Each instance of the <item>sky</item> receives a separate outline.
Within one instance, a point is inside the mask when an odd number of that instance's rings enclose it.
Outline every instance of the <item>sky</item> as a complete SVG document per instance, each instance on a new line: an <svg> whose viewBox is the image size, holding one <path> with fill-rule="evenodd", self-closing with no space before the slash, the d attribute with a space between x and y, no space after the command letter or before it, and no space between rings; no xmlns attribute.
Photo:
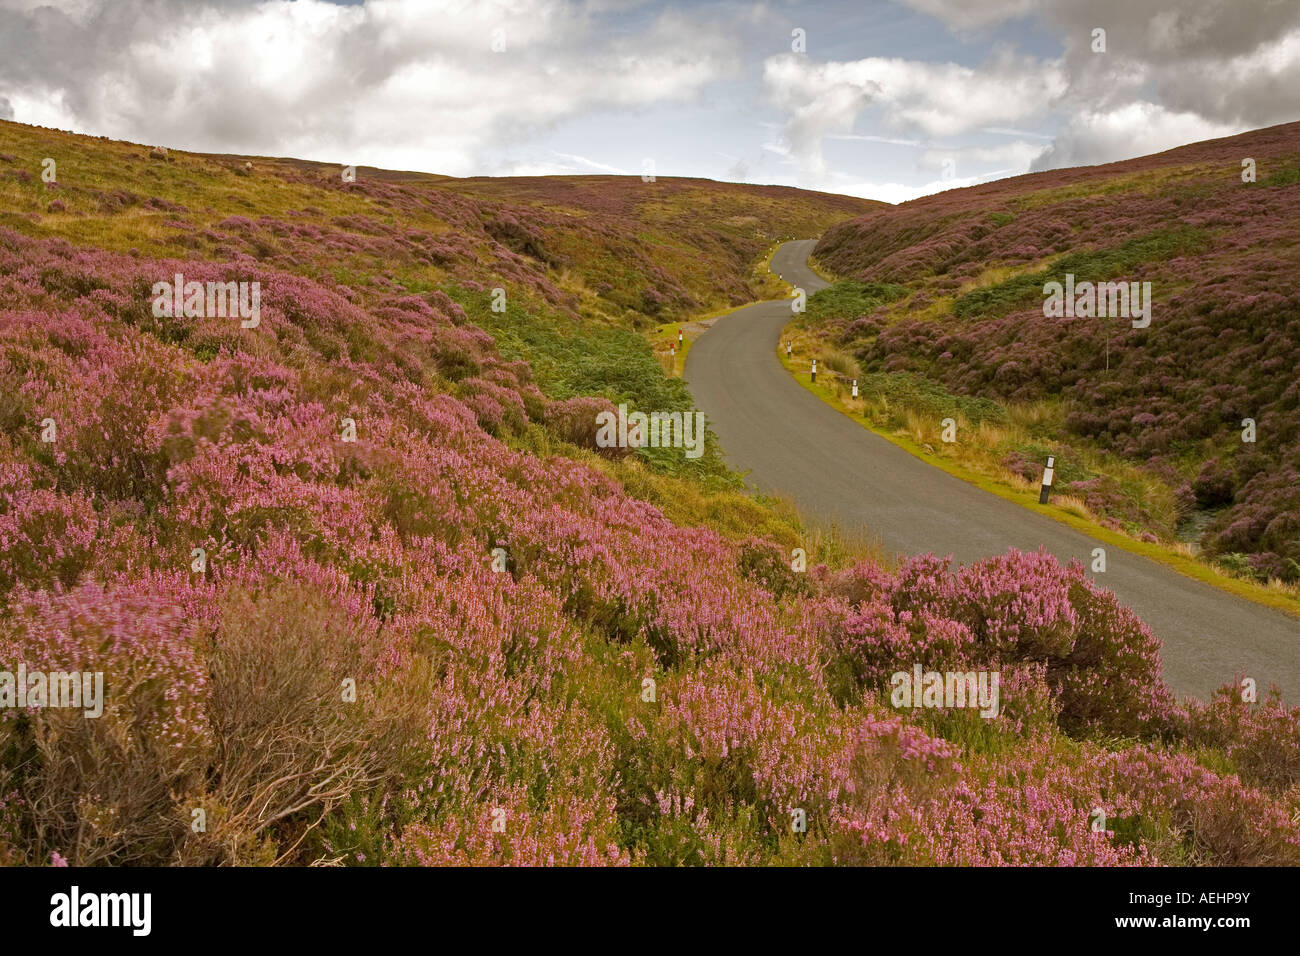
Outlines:
<svg viewBox="0 0 1300 956"><path fill-rule="evenodd" d="M1115 161L1300 118L1300 0L834 0L830 2L639 2L635 0L363 0L0 0L0 118L177 149L300 158L456 175L644 174L792 185L893 202L1030 171Z"/></svg>

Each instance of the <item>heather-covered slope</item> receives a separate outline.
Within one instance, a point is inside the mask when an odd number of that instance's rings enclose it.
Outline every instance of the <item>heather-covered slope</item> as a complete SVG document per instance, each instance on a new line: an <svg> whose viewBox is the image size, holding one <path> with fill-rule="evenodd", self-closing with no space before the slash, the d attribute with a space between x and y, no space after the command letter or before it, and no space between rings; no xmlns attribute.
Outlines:
<svg viewBox="0 0 1300 956"><path fill-rule="evenodd" d="M594 415L608 400L542 394L527 363L505 357L472 318L488 314L480 298L387 282L336 284L322 255L318 279L237 251L222 259L159 257L0 230L0 671L103 671L103 716L44 706L0 708L0 861L13 864L242 863L980 863L1300 863L1298 711L1242 703L1234 688L1213 704L1179 708L1159 682L1158 646L1144 625L1082 575L1042 555L1012 554L958 570L925 556L892 570L822 552L763 504L704 496L712 523L753 529L750 537L672 521L633 489L667 486L666 500L706 495L687 478L658 477L593 452ZM999 671L1002 713L890 707L888 676L913 665ZM149 289L175 274L261 283L261 322L245 329L236 318L155 318ZM507 254L481 264L459 247L465 266L448 288L508 286L520 324L551 307L544 288L526 294ZM791 570L790 547L806 545L815 561L805 574Z"/></svg>
<svg viewBox="0 0 1300 956"><path fill-rule="evenodd" d="M717 304L736 305L774 293L765 272L755 273L752 265L772 236L819 236L830 224L883 205L875 202L778 186L753 186L674 178L645 183L635 178L606 176L448 179L441 188L464 195L501 202L506 212L493 232L503 243L577 272L586 288L594 291L605 301L656 317L669 318L691 310L701 311Z"/></svg>
<svg viewBox="0 0 1300 956"><path fill-rule="evenodd" d="M875 388L917 393L916 377L943 386L949 410L963 409L971 421L1006 422L1008 409L1032 407L1037 436L1056 441L1063 468L1059 490L1136 532L1196 540L1223 563L1289 582L1300 579L1300 296L1300 124L1289 124L1111 165L1035 174L930 196L831 227L817 247L815 257L838 275L868 283L861 308L824 306L823 334L855 357ZM1135 329L1127 319L1044 318L1043 285L1070 272L1081 281L1150 281L1153 303L1150 327ZM1137 464L1164 487L1153 489L1084 463L1095 451ZM1000 448L1006 467L1035 480L1045 449L1030 442ZM1242 442L1244 418L1256 422L1256 442ZM1257 182L1241 180L1246 158L1256 164ZM840 297L851 301L855 290L840 288Z"/></svg>
<svg viewBox="0 0 1300 956"><path fill-rule="evenodd" d="M141 258L196 258L229 263L233 270L255 263L316 280L358 306L378 303L398 292L442 291L473 316L506 358L529 361L541 391L558 398L597 394L641 408L681 411L690 405L682 383L665 378L643 332L667 321L773 293L775 279L755 264L773 239L793 227L815 234L828 224L880 204L850 198L783 188L633 177L471 180L361 168L346 182L341 167L295 160L182 153L0 121L0 225L35 238L54 238ZM463 351L450 350L438 371L454 383L475 376L476 365ZM635 457L671 472L676 463L646 448ZM711 451L701 470L727 483ZM177 322L168 334L189 336L189 326ZM190 342L201 351L217 345Z"/></svg>
<svg viewBox="0 0 1300 956"><path fill-rule="evenodd" d="M768 290L765 273L753 270L753 264L776 236L821 233L828 225L880 205L870 201L792 189L672 178L596 177L461 179L359 168L354 182L344 182L340 166L279 159L231 157L175 152L158 159L145 147L0 121L0 223L30 235L56 237L149 256L192 255L225 259L241 254L273 267L333 280L361 291L439 282L486 269L584 315L643 324L751 300ZM43 159L54 159L57 189L40 181Z"/></svg>

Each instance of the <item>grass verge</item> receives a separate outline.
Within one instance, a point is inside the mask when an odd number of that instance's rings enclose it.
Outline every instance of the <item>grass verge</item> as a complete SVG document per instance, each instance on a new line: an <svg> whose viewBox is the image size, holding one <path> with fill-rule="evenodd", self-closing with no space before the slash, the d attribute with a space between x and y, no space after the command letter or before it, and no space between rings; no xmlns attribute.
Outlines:
<svg viewBox="0 0 1300 956"><path fill-rule="evenodd" d="M1239 597L1300 617L1300 600L1286 592L1253 582L1224 575L1205 562L1173 550L1164 544L1143 542L1112 530L1067 509L1072 503L1039 505L1036 492L1017 489L927 451L923 444L903 435L879 428L849 406L835 386L823 382L813 383L802 356L786 357L783 350L778 350L778 358L799 384L828 405L862 426L929 464L982 489L1082 532L1102 543L1142 556L1187 576Z"/></svg>

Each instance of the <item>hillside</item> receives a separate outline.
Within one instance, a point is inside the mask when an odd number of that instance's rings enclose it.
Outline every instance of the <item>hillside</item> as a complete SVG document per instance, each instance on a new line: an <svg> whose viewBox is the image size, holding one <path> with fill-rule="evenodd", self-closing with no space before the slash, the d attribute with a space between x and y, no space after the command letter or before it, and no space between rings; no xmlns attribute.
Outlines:
<svg viewBox="0 0 1300 956"><path fill-rule="evenodd" d="M652 460L595 444L596 414L624 395L648 409L690 408L681 381L667 378L633 328L655 320L599 290L600 276L629 275L629 288L661 289L648 263L657 245L696 249L737 297L783 217L832 220L857 201L667 180L649 208L630 198L648 184L375 180L348 186L291 161L226 162L3 124L0 198L0 864L910 864L1300 864L1300 713L1271 698L1248 704L1231 682L1213 702L1177 702L1160 681L1158 641L1115 597L1045 554L1010 554L958 569L927 555L887 568L833 537L809 534L786 508L736 494L716 458L693 464L669 447ZM966 707L905 708L891 702L892 675L916 666L998 674L1001 702L987 718ZM229 314L160 314L154 288L178 275L199 282L259 283L261 312L253 325ZM18 669L27 674L102 674L98 717L19 694ZM664 307L707 306L706 277L683 266ZM45 156L59 156L57 189L38 177ZM760 223L698 219L702 209ZM510 300L505 313L489 307L496 287Z"/></svg>
<svg viewBox="0 0 1300 956"><path fill-rule="evenodd" d="M764 290L752 265L774 238L796 232L815 236L833 223L882 204L782 187L737 185L700 180L604 176L584 177L466 179L358 168L353 182L344 182L341 166L282 159L169 152L155 160L149 147L0 122L0 224L33 237L55 237L144 256L249 257L265 265L347 285L359 292L489 274L513 281L578 314L646 323L748 301ZM41 181L42 162L54 159L57 189Z"/></svg>
<svg viewBox="0 0 1300 956"><path fill-rule="evenodd" d="M290 159L181 153L0 121L0 225L23 236L120 253L146 264L165 259L197 259L260 267L311 279L360 307L382 304L401 293L443 293L492 336L503 358L527 361L542 393L559 398L598 394L639 407L685 410L690 398L679 382L662 377L659 358L645 345L646 334L674 320L778 293L779 285L757 262L773 240L793 229L816 235L829 224L881 204L794 189L660 178L647 184L639 177L592 177L468 179L360 167L346 183L340 166ZM454 383L475 376L476 361L459 349L443 359L439 372ZM186 336L186 347L203 355L222 347L216 339L191 338L192 329L173 327L164 336ZM653 449L642 449L636 458L670 471L674 464ZM727 482L713 452L702 469ZM52 160L53 183L44 182L45 158Z"/></svg>
<svg viewBox="0 0 1300 956"><path fill-rule="evenodd" d="M961 410L967 421L1006 429L984 452L1005 470L1035 483L1049 451L1061 460L1059 491L1109 523L1139 536L1190 543L1228 567L1264 580L1300 581L1300 383L1294 373L1300 354L1300 124L1287 124L1114 164L1033 174L936 194L831 227L816 248L815 258L836 275L868 285L831 290L811 310L820 335L855 358L871 389L908 396L917 408ZM1079 282L1151 282L1151 324L1137 329L1126 319L1044 317L1044 285L1069 273ZM1243 182L1243 160L1254 160L1256 182ZM1243 441L1247 418L1255 423L1255 441Z"/></svg>

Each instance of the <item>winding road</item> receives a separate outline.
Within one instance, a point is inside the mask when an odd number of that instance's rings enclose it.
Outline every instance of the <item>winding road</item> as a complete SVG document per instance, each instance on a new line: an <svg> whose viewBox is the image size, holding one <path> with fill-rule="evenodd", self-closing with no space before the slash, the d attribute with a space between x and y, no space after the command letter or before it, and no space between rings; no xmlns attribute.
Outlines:
<svg viewBox="0 0 1300 956"><path fill-rule="evenodd" d="M698 404L718 434L728 463L748 474L754 487L792 499L812 520L834 523L845 529L863 528L888 551L908 555L933 552L965 563L1016 548L1033 551L1043 546L1063 561L1077 558L1090 568L1092 548L1105 545L1078 531L984 491L926 463L844 416L809 393L782 367L777 354L780 332L792 316L789 299L753 304L722 317L690 347L684 374ZM1300 620L1223 592L1115 546L1106 546L1107 572L1091 576L1137 612L1163 642L1164 679L1176 693L1204 698L1239 672L1256 679L1262 697L1271 683L1279 685L1288 703L1300 702ZM827 286L805 263L817 240L785 242L772 256L772 271L810 293Z"/></svg>

